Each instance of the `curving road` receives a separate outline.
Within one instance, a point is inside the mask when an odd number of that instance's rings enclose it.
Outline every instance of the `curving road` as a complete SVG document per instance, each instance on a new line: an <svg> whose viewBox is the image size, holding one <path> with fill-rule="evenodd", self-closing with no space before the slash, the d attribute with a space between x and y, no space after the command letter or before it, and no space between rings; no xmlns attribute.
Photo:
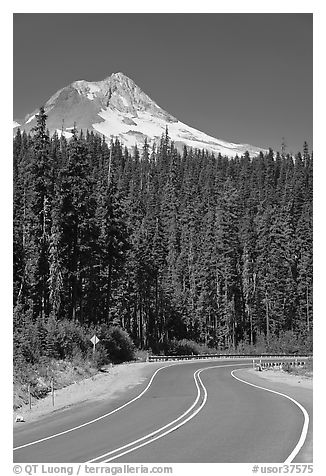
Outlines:
<svg viewBox="0 0 326 476"><path fill-rule="evenodd" d="M89 403L54 413L34 423L28 423L14 430L14 462L39 463L101 462L186 463L193 462L206 463L255 463L312 462L312 417L312 391L268 382L246 371L246 367L251 367L251 361L242 360L212 360L167 364L155 371L149 381L120 396L119 400Z"/></svg>

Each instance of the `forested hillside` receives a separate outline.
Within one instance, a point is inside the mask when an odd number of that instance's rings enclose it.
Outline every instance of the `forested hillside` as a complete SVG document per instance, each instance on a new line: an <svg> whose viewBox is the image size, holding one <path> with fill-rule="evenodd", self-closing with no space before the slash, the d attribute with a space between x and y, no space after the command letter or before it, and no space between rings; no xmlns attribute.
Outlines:
<svg viewBox="0 0 326 476"><path fill-rule="evenodd" d="M75 130L71 140L47 134L45 113L41 108L35 130L29 135L18 130L14 140L14 333L15 355L30 361L43 354L52 357L67 355L84 342L80 336L97 329L109 329L112 324L125 330L138 348L165 351L173 339L189 339L219 350L231 350L263 342L266 348L277 339L288 336L300 343L306 351L311 351L312 315L312 156L305 142L303 152L293 157L270 150L269 154L252 157L248 154L232 159L186 148L180 154L169 139L168 130L156 147L150 150L147 144L131 153L116 140L110 144L92 132L84 134Z"/></svg>

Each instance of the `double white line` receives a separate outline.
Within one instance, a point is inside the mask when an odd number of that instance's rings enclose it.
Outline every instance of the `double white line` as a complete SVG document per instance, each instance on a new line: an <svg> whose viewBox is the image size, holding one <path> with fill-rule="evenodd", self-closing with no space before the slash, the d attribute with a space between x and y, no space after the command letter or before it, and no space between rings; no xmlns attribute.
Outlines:
<svg viewBox="0 0 326 476"><path fill-rule="evenodd" d="M151 378L144 390L134 398L117 408L101 416L69 429L64 431L59 432L49 436L21 445L13 448L14 451L40 443L57 437L71 432L87 426L101 420L106 418L119 411L137 400L142 397L149 388L158 372L162 370L176 364L171 364L166 366L158 368L154 373Z"/></svg>
<svg viewBox="0 0 326 476"><path fill-rule="evenodd" d="M200 375L203 371L216 368L234 366L234 364L228 364L224 365L219 365L211 366L196 370L193 376L197 390L197 396L190 408L176 419L164 426L142 437L116 449L108 452L86 462L97 463L103 462L107 463L117 459L140 448L152 443L174 431L184 425L196 416L202 409L205 405L207 400L207 391L200 377ZM288 464L292 462L303 446L307 436L309 424L309 416L307 411L301 404L291 397L285 394L263 387L251 383L239 378L234 374L237 370L233 370L230 375L241 382L261 390L267 391L288 399L298 407L302 412L304 416L304 423L300 437L295 447L291 453L286 459L284 463ZM242 363L237 365L249 365L246 363ZM202 397L202 403L198 404Z"/></svg>
<svg viewBox="0 0 326 476"><path fill-rule="evenodd" d="M31 442L14 447L13 451L17 450L38 444L58 437L80 429L104 419L121 410L141 398L148 390L157 374L161 371L172 366L190 364L195 362L188 361L186 362L179 362L170 364L159 368L154 372L147 385L142 392L132 399L128 401L124 404L113 410L94 419L88 421L84 423L65 430ZM243 363L238 365L244 365ZM222 365L218 367L223 367Z"/></svg>
<svg viewBox="0 0 326 476"><path fill-rule="evenodd" d="M202 409L205 405L207 400L207 391L201 379L200 374L204 371L216 368L240 366L248 366L248 362L244 363L217 365L213 365L196 370L193 375L197 391L196 399L188 409L176 419L152 432L140 438L88 461L85 463L91 463L110 462L149 444L169 434L184 425L196 416ZM180 363L173 363L173 364L161 367L155 371L145 389L137 396L123 405L108 413L85 423L61 432L52 435L14 448L14 450L34 445L47 440L63 435L91 424L103 419L121 410L143 396L149 388L158 372L171 366L180 365ZM284 463L290 463L299 452L305 442L307 436L309 424L309 416L305 408L297 401L285 394L263 387L256 385L239 378L234 374L237 370L233 370L230 375L237 380L253 387L273 393L288 399L293 403L297 405L304 415L304 422L301 434L297 444Z"/></svg>
<svg viewBox="0 0 326 476"><path fill-rule="evenodd" d="M235 364L226 364L224 365L219 365L211 366L196 370L193 375L193 376L197 390L197 395L195 400L191 406L184 413L174 420L162 427L142 437L116 449L108 452L86 462L89 463L98 463L103 462L107 463L121 457L142 447L152 443L174 431L184 425L196 416L202 409L205 405L207 400L207 391L199 375L204 371L209 369L233 366ZM248 363L244 363L239 365L248 365ZM200 400L202 400L199 406L197 405Z"/></svg>

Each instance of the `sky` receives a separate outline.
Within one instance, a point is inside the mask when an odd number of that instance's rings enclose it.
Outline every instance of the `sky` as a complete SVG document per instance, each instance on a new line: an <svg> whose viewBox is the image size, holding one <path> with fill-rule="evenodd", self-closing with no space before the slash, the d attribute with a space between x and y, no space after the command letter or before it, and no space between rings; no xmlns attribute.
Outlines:
<svg viewBox="0 0 326 476"><path fill-rule="evenodd" d="M103 13L97 14L15 13L13 23L13 119L20 119L44 103L59 89L77 80L99 81L116 72L122 72L128 76L160 106L183 122L217 138L279 150L284 137L288 152L298 153L306 139L311 149L313 137L313 14L295 13L245 13L169 14L135 13L125 14Z"/></svg>

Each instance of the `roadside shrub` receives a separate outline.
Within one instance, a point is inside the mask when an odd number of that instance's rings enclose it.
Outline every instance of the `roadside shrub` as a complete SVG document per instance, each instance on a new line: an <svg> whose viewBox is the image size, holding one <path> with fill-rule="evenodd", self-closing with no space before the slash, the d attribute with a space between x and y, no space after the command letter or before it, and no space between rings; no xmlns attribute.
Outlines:
<svg viewBox="0 0 326 476"><path fill-rule="evenodd" d="M109 353L102 343L98 343L96 347L96 349L94 353L92 353L91 361L93 365L96 369L100 369L103 365L107 365L110 361Z"/></svg>
<svg viewBox="0 0 326 476"><path fill-rule="evenodd" d="M41 352L39 346L37 327L37 323L33 320L31 310L25 311L22 306L18 306L14 309L13 318L13 348L14 366L19 366L21 362L27 362L32 364L39 359Z"/></svg>
<svg viewBox="0 0 326 476"><path fill-rule="evenodd" d="M139 349L135 351L135 357L137 361L144 362L147 360L148 355L148 351L144 350L141 350Z"/></svg>
<svg viewBox="0 0 326 476"><path fill-rule="evenodd" d="M168 351L170 355L199 355L201 352L202 354L200 345L193 341L191 340L183 339L181 340L172 340L169 347Z"/></svg>
<svg viewBox="0 0 326 476"><path fill-rule="evenodd" d="M31 312L25 312L24 309L17 307L14 312L13 346L14 348L14 365L20 361L24 361L33 364L39 362L42 357L58 359L69 359L73 358L77 350L85 357L91 345L89 341L89 330L77 322L66 319L59 321L50 316L48 320L44 321L40 319L33 320Z"/></svg>
<svg viewBox="0 0 326 476"><path fill-rule="evenodd" d="M110 361L114 363L120 363L126 361L135 360L135 347L128 333L124 330L118 326L109 326L104 324L99 327L98 336L102 344L106 350L108 354Z"/></svg>
<svg viewBox="0 0 326 476"><path fill-rule="evenodd" d="M79 324L74 321L64 320L57 322L56 347L57 351L59 354L60 358L70 358L74 356L75 349L79 349L85 355L90 345L85 329Z"/></svg>

